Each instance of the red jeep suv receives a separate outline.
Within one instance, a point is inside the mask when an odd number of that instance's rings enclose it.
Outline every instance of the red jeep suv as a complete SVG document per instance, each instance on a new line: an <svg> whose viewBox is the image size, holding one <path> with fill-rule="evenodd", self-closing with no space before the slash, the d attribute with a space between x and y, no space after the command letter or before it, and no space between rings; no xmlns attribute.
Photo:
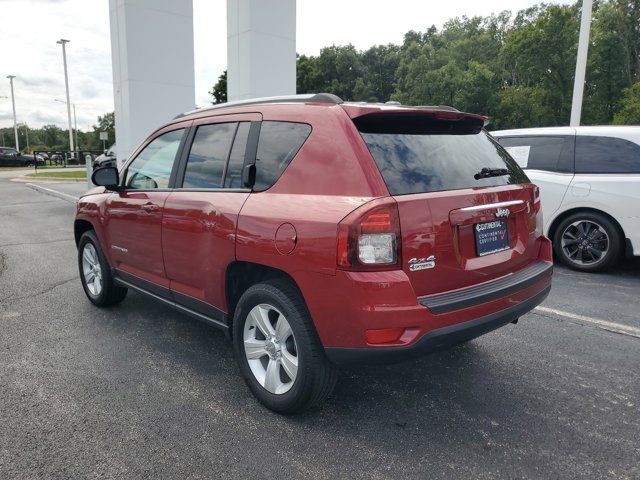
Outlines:
<svg viewBox="0 0 640 480"><path fill-rule="evenodd" d="M551 289L552 247L543 235L539 192L505 150L483 129L487 118L446 107L413 107L400 105L345 102L327 93L229 103L183 114L150 135L119 170L110 167L95 170L92 180L97 186L79 200L74 227L82 285L91 302L102 307L121 302L132 288L224 330L232 341L239 368L250 389L263 404L276 411L290 413L318 404L333 391L338 364L400 361L472 339L517 319L540 303Z"/></svg>

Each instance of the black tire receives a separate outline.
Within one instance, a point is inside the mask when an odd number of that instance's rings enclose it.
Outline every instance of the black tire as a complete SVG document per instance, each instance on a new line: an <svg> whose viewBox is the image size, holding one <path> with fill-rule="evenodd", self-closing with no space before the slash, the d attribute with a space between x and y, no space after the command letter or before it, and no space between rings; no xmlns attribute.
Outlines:
<svg viewBox="0 0 640 480"><path fill-rule="evenodd" d="M553 239L553 243L554 251L558 259L564 264L570 268L578 271L589 272L597 272L606 270L612 267L619 261L622 250L623 243L623 239L619 229L607 216L594 212L577 212L564 219L558 226L555 231ZM565 231L576 222L589 222L595 224L606 234L607 242L607 250L598 261L589 261L592 257L585 254L586 263L580 263L578 256L571 258L562 244Z"/></svg>
<svg viewBox="0 0 640 480"><path fill-rule="evenodd" d="M81 236L78 246L78 262L80 277L84 291L88 299L95 305L101 307L108 307L120 303L127 295L127 288L121 287L115 284L111 273L111 269L101 249L100 244L93 230L89 230ZM97 294L93 294L88 287L83 268L83 256L86 244L91 244L97 253L102 275L102 286L101 291Z"/></svg>
<svg viewBox="0 0 640 480"><path fill-rule="evenodd" d="M288 414L297 413L319 405L332 393L337 380L337 372L335 366L329 362L313 325L305 303L298 290L288 280L272 280L251 286L241 297L235 311L233 325L233 341L235 354L242 376L250 389L260 402L268 408L279 413ZM250 311L259 304L267 304L273 306L285 316L291 328L297 349L298 367L296 379L286 393L276 394L270 392L258 382L249 366L244 346L244 328Z"/></svg>

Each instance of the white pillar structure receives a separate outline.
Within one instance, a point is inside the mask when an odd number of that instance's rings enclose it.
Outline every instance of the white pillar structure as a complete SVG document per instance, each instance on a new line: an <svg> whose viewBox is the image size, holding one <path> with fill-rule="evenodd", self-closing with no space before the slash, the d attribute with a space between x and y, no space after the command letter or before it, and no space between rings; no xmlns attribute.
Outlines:
<svg viewBox="0 0 640 480"><path fill-rule="evenodd" d="M582 4L581 21L575 72L571 114L570 115L570 126L574 127L580 125L586 69L589 42L592 11L592 0L583 0Z"/></svg>
<svg viewBox="0 0 640 480"><path fill-rule="evenodd" d="M228 70L227 84L229 101L268 96L289 95L296 94L296 0L227 0L227 50Z"/></svg>
<svg viewBox="0 0 640 480"><path fill-rule="evenodd" d="M113 84L114 90L117 155L118 163L122 164L145 137L162 124L178 114L195 108L195 84L194 61L193 12L192 0L109 0L112 54Z"/></svg>

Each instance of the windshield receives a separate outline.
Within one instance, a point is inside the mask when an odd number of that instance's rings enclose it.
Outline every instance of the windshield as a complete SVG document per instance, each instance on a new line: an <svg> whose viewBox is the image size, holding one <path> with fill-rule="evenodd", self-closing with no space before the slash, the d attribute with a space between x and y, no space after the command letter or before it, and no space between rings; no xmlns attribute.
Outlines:
<svg viewBox="0 0 640 480"><path fill-rule="evenodd" d="M380 171L391 195L398 195L479 187L495 186L528 182L526 175L504 149L483 130L464 130L444 132L441 127L432 134L427 126L417 128L413 125L405 130L387 126L392 119L373 127L370 121L366 127L366 132L360 127L360 132ZM477 175L484 170L494 173L490 175Z"/></svg>

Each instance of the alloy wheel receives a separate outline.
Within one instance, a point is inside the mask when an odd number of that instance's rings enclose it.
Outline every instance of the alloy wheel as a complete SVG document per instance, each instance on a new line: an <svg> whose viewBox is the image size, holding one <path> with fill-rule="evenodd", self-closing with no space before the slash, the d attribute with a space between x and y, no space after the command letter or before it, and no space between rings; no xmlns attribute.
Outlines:
<svg viewBox="0 0 640 480"><path fill-rule="evenodd" d="M561 247L563 252L569 261L579 265L593 265L602 261L608 252L610 247L610 242L609 237L606 231L602 226L595 222L590 220L579 220L568 225L562 234L561 241Z"/></svg>
<svg viewBox="0 0 640 480"><path fill-rule="evenodd" d="M95 297L99 296L102 291L103 286L102 283L102 271L97 252L93 244L89 243L86 243L83 249L82 258L82 266L85 283L91 295Z"/></svg>
<svg viewBox="0 0 640 480"><path fill-rule="evenodd" d="M248 364L255 378L261 386L271 393L280 395L290 391L296 379L298 371L298 357L296 341L289 323L284 315L273 306L266 304L258 304L250 311L245 322L243 337L244 350Z"/></svg>

